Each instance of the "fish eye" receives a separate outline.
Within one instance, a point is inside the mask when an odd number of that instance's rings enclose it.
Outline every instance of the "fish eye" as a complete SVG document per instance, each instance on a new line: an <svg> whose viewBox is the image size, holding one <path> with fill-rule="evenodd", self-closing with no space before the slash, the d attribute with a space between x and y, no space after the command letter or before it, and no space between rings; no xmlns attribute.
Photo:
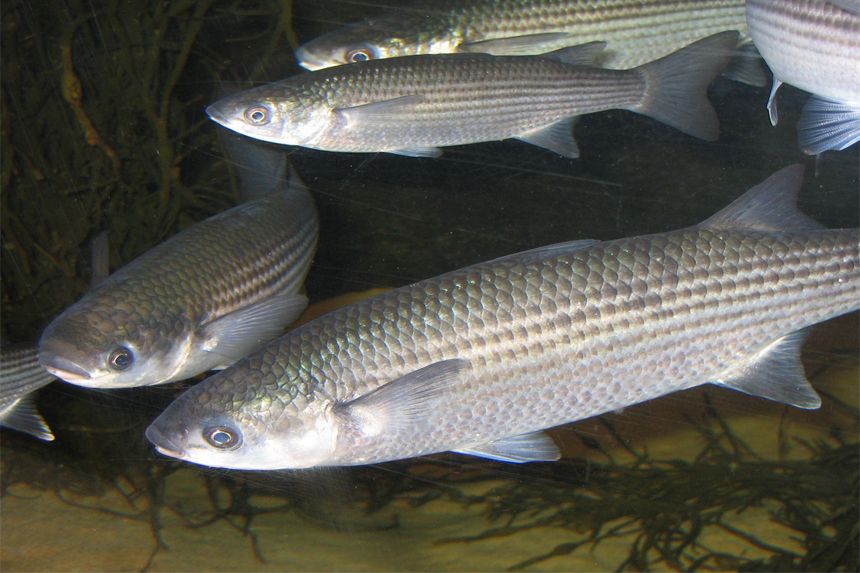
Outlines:
<svg viewBox="0 0 860 573"><path fill-rule="evenodd" d="M347 62L354 63L368 61L373 58L373 54L371 50L367 48L358 48L348 51L346 58Z"/></svg>
<svg viewBox="0 0 860 573"><path fill-rule="evenodd" d="M118 371L123 371L129 368L134 363L134 355L128 348L120 346L112 351L108 359L108 363L111 369Z"/></svg>
<svg viewBox="0 0 860 573"><path fill-rule="evenodd" d="M254 106L247 109L244 115L246 120L253 125L266 125L269 121L269 110L263 106Z"/></svg>
<svg viewBox="0 0 860 573"><path fill-rule="evenodd" d="M241 436L237 431L231 428L223 426L217 426L204 430L204 437L209 444L214 447L220 449L232 449L239 446L241 442Z"/></svg>

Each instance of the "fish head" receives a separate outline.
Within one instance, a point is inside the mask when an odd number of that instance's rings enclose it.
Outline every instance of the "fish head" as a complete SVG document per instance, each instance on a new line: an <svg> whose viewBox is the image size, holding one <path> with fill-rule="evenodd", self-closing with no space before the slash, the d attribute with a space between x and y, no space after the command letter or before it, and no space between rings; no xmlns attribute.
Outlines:
<svg viewBox="0 0 860 573"><path fill-rule="evenodd" d="M336 66L386 58L411 55L427 52L416 40L404 34L404 29L400 24L389 19L370 19L320 36L300 46L294 54L300 66L312 71Z"/></svg>
<svg viewBox="0 0 860 573"><path fill-rule="evenodd" d="M91 296L87 295L53 320L43 333L39 342L39 362L48 372L67 382L86 387L105 389L131 387L157 384L173 380L187 356L186 333L187 327L180 319L165 320L156 316L146 304L137 304L112 296Z"/></svg>
<svg viewBox="0 0 860 573"><path fill-rule="evenodd" d="M325 401L306 397L298 384L283 388L272 375L263 375L252 365L260 357L257 353L194 386L181 395L146 429L145 436L161 454L195 464L230 469L256 470L297 469L330 464L334 456L338 425Z"/></svg>
<svg viewBox="0 0 860 573"><path fill-rule="evenodd" d="M331 110L319 104L315 98L309 97L299 86L295 86L289 80L262 86L228 96L219 100L207 107L206 112L213 121L240 134L260 140L283 145L312 145L321 132L327 128L330 122Z"/></svg>

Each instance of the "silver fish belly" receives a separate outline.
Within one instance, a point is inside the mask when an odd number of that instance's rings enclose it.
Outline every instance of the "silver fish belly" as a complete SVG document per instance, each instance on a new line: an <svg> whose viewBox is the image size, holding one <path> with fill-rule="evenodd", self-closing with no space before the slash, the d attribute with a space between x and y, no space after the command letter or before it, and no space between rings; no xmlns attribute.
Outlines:
<svg viewBox="0 0 860 573"><path fill-rule="evenodd" d="M817 408L821 400L806 381L798 358L804 328L860 307L860 229L824 230L793 207L803 170L795 166L779 172L700 225L679 231L603 242L581 241L549 246L487 262L408 286L333 312L292 331L241 362L184 393L146 430L147 437L162 453L195 463L228 468L269 469L374 463L450 450L510 462L558 459L559 451L542 430L709 382L804 408Z"/></svg>
<svg viewBox="0 0 860 573"><path fill-rule="evenodd" d="M53 433L32 402L34 391L54 381L55 377L46 371L38 362L38 353L35 347L13 347L0 350L0 425L30 434L40 439L48 441L54 440Z"/></svg>
<svg viewBox="0 0 860 573"><path fill-rule="evenodd" d="M312 70L360 61L420 54L470 52L480 52L498 55L535 55L568 46L597 41L606 42L607 50L598 63L604 68L629 69L668 55L689 44L721 31L736 30L746 40L746 25L743 0L600 0L473 0L450 2L417 3L328 33L301 46L295 55L301 65ZM758 83L763 77L751 81Z"/></svg>
<svg viewBox="0 0 860 573"><path fill-rule="evenodd" d="M692 135L709 140L718 136L718 120L706 96L707 86L728 61L738 33L724 32L700 41L658 61L630 70L609 70L570 63L591 59L600 46L586 45L543 56L495 57L482 54L445 54L377 60L322 70L302 75L225 98L206 109L211 118L227 128L261 140L331 151L380 152L432 156L443 146L517 138L573 158L579 154L571 133L575 116L611 109L626 109L649 116Z"/></svg>
<svg viewBox="0 0 860 573"><path fill-rule="evenodd" d="M159 384L194 376L209 369L225 367L277 335L302 312L308 300L300 291L316 247L319 223L312 196L301 183L282 183L281 187L264 198L232 208L195 225L155 247L110 276L54 320L44 332L39 344L41 364L64 381L88 387L111 388Z"/></svg>
<svg viewBox="0 0 860 573"><path fill-rule="evenodd" d="M860 3L856 0L748 0L747 15L751 35L756 46L774 73L774 83L768 104L771 120L775 126L778 118L775 96L781 84L786 83L812 93L813 97L804 109L798 126L801 148L810 153L843 149L860 140Z"/></svg>

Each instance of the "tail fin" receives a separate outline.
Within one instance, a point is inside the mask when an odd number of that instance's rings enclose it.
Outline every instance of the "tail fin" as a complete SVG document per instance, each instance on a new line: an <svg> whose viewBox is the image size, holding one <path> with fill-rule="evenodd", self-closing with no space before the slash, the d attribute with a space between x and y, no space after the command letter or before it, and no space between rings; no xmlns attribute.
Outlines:
<svg viewBox="0 0 860 573"><path fill-rule="evenodd" d="M707 86L727 65L733 54L738 42L738 32L726 31L700 40L670 55L637 68L645 76L646 86L642 101L631 110L646 115L686 133L708 141L717 140L719 133L719 122L715 111L707 98Z"/></svg>

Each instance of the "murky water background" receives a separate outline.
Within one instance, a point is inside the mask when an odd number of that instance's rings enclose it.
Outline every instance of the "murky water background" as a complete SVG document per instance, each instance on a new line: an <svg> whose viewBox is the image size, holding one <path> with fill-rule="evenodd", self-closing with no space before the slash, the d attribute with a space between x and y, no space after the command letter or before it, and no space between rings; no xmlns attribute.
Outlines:
<svg viewBox="0 0 860 573"><path fill-rule="evenodd" d="M2 476L0 566L5 571L116 571L491 570L732 569L855 570L858 565L858 324L856 313L817 328L805 348L804 365L826 404L818 411L804 412L714 388L689 391L553 431L564 442L565 460L554 464L505 465L449 454L364 468L275 473L213 471L172 462L151 452L142 430L185 384L128 391L90 392L56 383L42 391L38 404L58 438L48 445L4 429L0 444ZM73 1L52 7L10 1L2 12L2 332L4 342L33 342L48 320L87 288L89 239L109 228L114 269L178 230L236 202L232 175L202 108L235 81L270 81L298 72L285 41L286 30L302 41L380 9L367 3L332 1L260 2L140 2L100 4ZM768 91L718 79L710 93L723 125L719 142L704 143L632 113L612 112L584 117L575 128L582 158L572 161L515 141L451 148L438 160L291 149L291 161L317 197L322 223L320 248L306 286L312 303L376 287L393 287L516 251L560 241L660 232L699 222L778 169L800 160L808 166L800 207L829 227L858 226L858 148L808 159L797 148L793 124L807 95L787 87L780 95L780 126L771 128L764 107Z"/></svg>

